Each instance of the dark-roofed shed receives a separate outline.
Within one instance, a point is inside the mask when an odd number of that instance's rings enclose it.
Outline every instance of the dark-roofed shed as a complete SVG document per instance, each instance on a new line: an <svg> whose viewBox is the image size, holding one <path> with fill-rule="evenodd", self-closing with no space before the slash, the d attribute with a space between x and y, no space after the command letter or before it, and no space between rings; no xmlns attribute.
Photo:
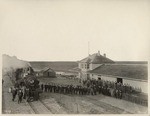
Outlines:
<svg viewBox="0 0 150 116"><path fill-rule="evenodd" d="M55 78L56 76L56 72L52 69L47 67L43 69L40 73L41 76Z"/></svg>

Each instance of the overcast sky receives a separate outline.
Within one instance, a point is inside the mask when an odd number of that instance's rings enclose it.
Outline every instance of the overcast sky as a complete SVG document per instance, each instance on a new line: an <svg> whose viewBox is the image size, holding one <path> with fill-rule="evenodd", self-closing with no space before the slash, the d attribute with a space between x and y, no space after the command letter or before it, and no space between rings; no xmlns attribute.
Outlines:
<svg viewBox="0 0 150 116"><path fill-rule="evenodd" d="M0 0L0 37L1 41L2 53L10 55L14 55L21 59L31 61L75 61L80 60L88 55L88 40L90 43L90 54L96 53L99 49L101 54L106 53L107 57L113 60L121 61L130 60L148 60L150 55L150 46L149 48L150 40L150 0Z"/></svg>

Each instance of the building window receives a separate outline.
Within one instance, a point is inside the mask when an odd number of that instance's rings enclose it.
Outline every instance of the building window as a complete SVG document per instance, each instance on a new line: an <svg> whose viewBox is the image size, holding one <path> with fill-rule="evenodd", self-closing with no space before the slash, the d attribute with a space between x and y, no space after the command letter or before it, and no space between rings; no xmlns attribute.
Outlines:
<svg viewBox="0 0 150 116"><path fill-rule="evenodd" d="M87 69L87 65L85 63L85 69Z"/></svg>
<svg viewBox="0 0 150 116"><path fill-rule="evenodd" d="M87 64L87 69L89 69L89 64Z"/></svg>
<svg viewBox="0 0 150 116"><path fill-rule="evenodd" d="M81 64L81 67L84 68L84 66L85 65Z"/></svg>

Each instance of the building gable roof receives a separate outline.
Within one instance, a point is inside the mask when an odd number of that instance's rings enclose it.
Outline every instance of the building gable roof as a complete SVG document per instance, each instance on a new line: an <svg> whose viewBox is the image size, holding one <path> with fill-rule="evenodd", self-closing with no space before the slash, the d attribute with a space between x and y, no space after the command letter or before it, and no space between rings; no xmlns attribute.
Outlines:
<svg viewBox="0 0 150 116"><path fill-rule="evenodd" d="M107 63L113 63L115 62L106 57L99 54L99 56L96 52L95 54L90 55L87 57L79 61L79 62L88 63L98 64Z"/></svg>
<svg viewBox="0 0 150 116"><path fill-rule="evenodd" d="M54 70L49 67L45 67L42 71L41 69L41 72L48 72L46 71L54 72Z"/></svg>
<svg viewBox="0 0 150 116"><path fill-rule="evenodd" d="M148 69L147 65L135 64L126 65L122 64L124 65L120 64L105 64L107 65L103 65L91 71L89 71L89 73L93 73L97 74L108 75L115 76L124 77L132 79L148 80Z"/></svg>

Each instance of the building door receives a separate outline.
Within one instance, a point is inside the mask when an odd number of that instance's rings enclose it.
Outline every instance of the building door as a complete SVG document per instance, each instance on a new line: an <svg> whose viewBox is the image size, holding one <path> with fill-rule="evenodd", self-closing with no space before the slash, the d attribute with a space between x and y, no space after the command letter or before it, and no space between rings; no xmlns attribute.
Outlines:
<svg viewBox="0 0 150 116"><path fill-rule="evenodd" d="M123 79L121 78L117 78L117 83L120 83L118 82L123 83Z"/></svg>
<svg viewBox="0 0 150 116"><path fill-rule="evenodd" d="M91 79L90 78L90 75L88 73L87 75L87 80Z"/></svg>

